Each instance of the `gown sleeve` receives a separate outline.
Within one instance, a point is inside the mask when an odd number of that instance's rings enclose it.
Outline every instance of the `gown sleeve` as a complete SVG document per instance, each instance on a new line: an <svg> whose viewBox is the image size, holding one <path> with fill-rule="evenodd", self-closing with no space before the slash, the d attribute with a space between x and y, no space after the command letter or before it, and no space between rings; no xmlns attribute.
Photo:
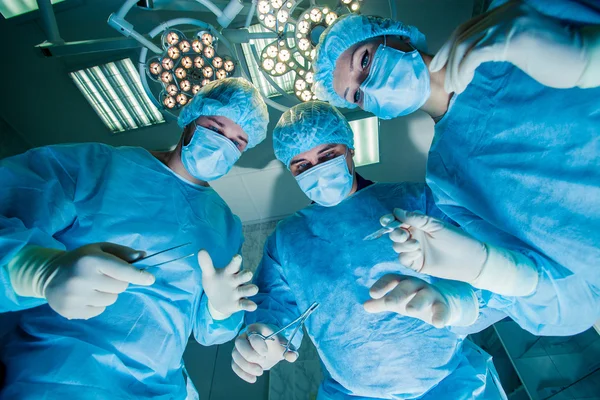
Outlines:
<svg viewBox="0 0 600 400"><path fill-rule="evenodd" d="M246 314L245 319L247 325L258 323L269 324L274 326L280 328L288 324L299 316L300 314L296 300L286 280L279 256L276 237L278 232L277 230L268 238L265 248L262 260L258 268L255 283L259 288L259 293L252 299L257 303L258 308L255 312ZM298 349L302 340L303 334L302 329L299 329L292 342L293 346ZM282 333L285 337L289 338L295 326L293 326Z"/></svg>
<svg viewBox="0 0 600 400"><path fill-rule="evenodd" d="M65 250L65 246L54 236L67 228L76 221L76 209L73 201L76 188L77 176L69 170L73 162L64 158L68 152L56 151L50 147L45 147L31 150L25 153L0 161L0 180L2 188L0 192L0 283L3 289L0 295L0 312L15 311L35 307L45 303L45 299L22 297L16 294L12 287L9 277L7 266L9 262L24 246L31 244L54 249ZM72 147L72 152L77 152L81 148Z"/></svg>

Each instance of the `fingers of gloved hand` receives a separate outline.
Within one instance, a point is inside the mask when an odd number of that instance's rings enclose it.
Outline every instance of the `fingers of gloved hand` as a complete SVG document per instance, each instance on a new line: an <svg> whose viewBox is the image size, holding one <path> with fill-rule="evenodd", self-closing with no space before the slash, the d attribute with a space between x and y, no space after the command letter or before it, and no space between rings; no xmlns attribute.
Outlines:
<svg viewBox="0 0 600 400"><path fill-rule="evenodd" d="M240 298L245 297L250 297L256 295L259 291L259 287L253 284L245 284L240 286L236 288L236 293Z"/></svg>
<svg viewBox="0 0 600 400"><path fill-rule="evenodd" d="M225 271L224 272L228 274L232 274L232 275L237 273L240 272L241 267L242 263L242 257L238 254L236 254L231 260L229 264L225 267Z"/></svg>
<svg viewBox="0 0 600 400"><path fill-rule="evenodd" d="M263 359L263 356L257 352L251 344L249 340L249 336L257 336L255 335L248 335L244 334L239 336L236 339L234 344L237 351L243 358L250 362L256 363Z"/></svg>
<svg viewBox="0 0 600 400"><path fill-rule="evenodd" d="M210 276L215 275L216 271L212 261L211 257L207 251L202 249L198 253L197 257L200 268L204 276Z"/></svg>
<svg viewBox="0 0 600 400"><path fill-rule="evenodd" d="M103 242L98 244L100 249L104 252L111 254L129 263L135 262L137 260L144 257L146 253L143 251L139 251L135 249L129 247L107 242Z"/></svg>
<svg viewBox="0 0 600 400"><path fill-rule="evenodd" d="M413 228L419 229L429 233L433 233L443 228L443 223L435 218L425 215L419 212L409 212L403 209L395 208L394 211L394 216L400 221L404 223Z"/></svg>
<svg viewBox="0 0 600 400"><path fill-rule="evenodd" d="M421 245L419 241L415 239L409 239L411 240L407 240L404 242L395 242L394 240L393 248L396 253L404 253L416 251L421 249Z"/></svg>
<svg viewBox="0 0 600 400"><path fill-rule="evenodd" d="M245 372L237 365L233 359L232 358L231 367L235 374L243 380L251 384L256 383L257 379L256 376L249 374Z"/></svg>
<svg viewBox="0 0 600 400"><path fill-rule="evenodd" d="M420 314L427 309L431 309L433 304L436 299L436 294L431 292L430 287L422 287L406 305L407 314L412 316Z"/></svg>
<svg viewBox="0 0 600 400"><path fill-rule="evenodd" d="M423 264L423 253L421 249L413 251L400 253L398 259L400 264L404 265L406 267L418 272L422 270Z"/></svg>
<svg viewBox="0 0 600 400"><path fill-rule="evenodd" d="M387 214L383 216L382 216L379 221L383 228L384 227L388 227L388 225L397 221L393 214ZM400 225L400 228L408 229L410 225L405 224L401 224L403 225Z"/></svg>
<svg viewBox="0 0 600 400"><path fill-rule="evenodd" d="M241 355L241 353L235 349L232 352L232 358L236 365L238 365L242 370L248 374L255 376L261 376L263 373L263 369L258 363L251 362Z"/></svg>
<svg viewBox="0 0 600 400"><path fill-rule="evenodd" d="M404 306L420 288L422 288L425 283L419 279L411 278L405 278L396 285L394 289L381 298L369 300L364 303L364 307L367 312L374 313L386 311L391 311L400 313L404 313Z"/></svg>
<svg viewBox="0 0 600 400"><path fill-rule="evenodd" d="M98 307L106 307L111 305L115 303L118 298L117 294L102 292L94 290L87 297L86 295L85 301L86 305Z"/></svg>
<svg viewBox="0 0 600 400"><path fill-rule="evenodd" d="M268 356L269 350L269 348L267 344L265 339L258 335L248 335L248 339L247 339L251 346L256 352L258 354L263 357L264 357Z"/></svg>
<svg viewBox="0 0 600 400"><path fill-rule="evenodd" d="M369 291L370 296L374 299L379 299L392 290L402 281L402 276L395 274L386 274L375 282L372 286Z"/></svg>
<svg viewBox="0 0 600 400"><path fill-rule="evenodd" d="M287 351L284 355L284 359L288 362L293 363L297 360L299 356L298 353L297 353L293 351Z"/></svg>
<svg viewBox="0 0 600 400"><path fill-rule="evenodd" d="M97 256L97 270L105 275L106 275L117 280L134 284L146 286L152 285L155 281L155 276L146 271L141 270L113 255L107 253L102 255Z"/></svg>
<svg viewBox="0 0 600 400"><path fill-rule="evenodd" d="M57 313L66 318L70 320L73 319L81 319L86 320L95 317L99 315L105 311L106 307L84 306L73 308L64 309L59 307L55 308L49 302L49 304Z"/></svg>
<svg viewBox="0 0 600 400"><path fill-rule="evenodd" d="M253 277L253 273L251 271L247 270L242 270L242 271L236 274L235 274L233 282L237 285L240 285L251 281Z"/></svg>
<svg viewBox="0 0 600 400"><path fill-rule="evenodd" d="M396 243L401 244L407 241L410 237L411 236L409 232L405 229L401 228L398 228L389 233L389 237L392 241Z"/></svg>
<svg viewBox="0 0 600 400"><path fill-rule="evenodd" d="M438 328L443 328L448 321L450 317L450 313L448 305L442 302L438 301L432 305L432 325Z"/></svg>
<svg viewBox="0 0 600 400"><path fill-rule="evenodd" d="M257 310L257 304L254 302L250 300L246 299L240 299L239 302L239 306L241 311L253 312Z"/></svg>

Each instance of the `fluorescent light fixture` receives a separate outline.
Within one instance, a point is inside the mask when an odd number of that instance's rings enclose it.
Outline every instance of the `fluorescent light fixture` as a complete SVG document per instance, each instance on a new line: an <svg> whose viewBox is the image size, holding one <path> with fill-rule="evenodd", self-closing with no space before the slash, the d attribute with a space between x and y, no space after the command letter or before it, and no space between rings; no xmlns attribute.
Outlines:
<svg viewBox="0 0 600 400"><path fill-rule="evenodd" d="M264 77L254 57L251 46L253 44L258 55L260 55L265 47L277 39L253 39L248 43L242 43L242 48L250 73L252 81L258 88L263 95L270 97L279 96L280 94ZM295 74L294 72L278 77L271 77L280 87L282 89L288 93L293 93L294 88ZM251 33L260 32L262 33L270 31L258 24L249 27L248 30Z"/></svg>
<svg viewBox="0 0 600 400"><path fill-rule="evenodd" d="M354 139L355 153L354 160L356 167L379 163L379 143L378 139L379 133L379 121L377 117L369 117L366 118L349 122L351 128L354 134Z"/></svg>
<svg viewBox="0 0 600 400"><path fill-rule="evenodd" d="M107 127L114 133L135 129L164 122L164 118L160 111L154 106L143 89L139 74L130 59L126 59L109 63L70 73L72 79Z"/></svg>
<svg viewBox="0 0 600 400"><path fill-rule="evenodd" d="M38 9L37 0L0 0L0 12L4 17L6 19L10 18L30 12ZM53 4L60 3L66 0L51 0L51 3Z"/></svg>

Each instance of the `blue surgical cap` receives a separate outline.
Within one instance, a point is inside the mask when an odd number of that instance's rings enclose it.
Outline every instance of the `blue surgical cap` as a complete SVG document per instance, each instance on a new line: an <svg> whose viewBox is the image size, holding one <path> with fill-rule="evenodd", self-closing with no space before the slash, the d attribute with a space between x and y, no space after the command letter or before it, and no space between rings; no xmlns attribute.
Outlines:
<svg viewBox="0 0 600 400"><path fill-rule="evenodd" d="M276 157L289 169L291 160L296 156L322 144L344 144L350 149L354 149L353 133L346 119L336 108L322 101L311 101L294 106L283 114L273 132L273 144Z"/></svg>
<svg viewBox="0 0 600 400"><path fill-rule="evenodd" d="M398 21L372 16L350 14L338 19L321 34L317 48L317 52L314 67L315 94L320 99L328 102L337 107L355 108L356 105L345 100L335 92L333 84L333 76L337 60L343 52L358 43L375 37L387 35L404 36L409 38L413 46L422 51L426 51L426 40L424 35L415 27L404 24Z"/></svg>
<svg viewBox="0 0 600 400"><path fill-rule="evenodd" d="M265 139L269 120L267 107L259 92L250 82L243 78L227 78L214 81L205 86L198 92L187 106L182 109L178 119L179 126L183 128L201 116L221 116L226 117L239 125L248 136L248 142L247 149L254 147Z"/></svg>

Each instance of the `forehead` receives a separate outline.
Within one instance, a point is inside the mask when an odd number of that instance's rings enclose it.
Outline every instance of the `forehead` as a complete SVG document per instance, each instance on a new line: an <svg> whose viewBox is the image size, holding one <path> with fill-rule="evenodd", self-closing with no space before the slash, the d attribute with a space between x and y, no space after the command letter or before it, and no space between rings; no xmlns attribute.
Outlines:
<svg viewBox="0 0 600 400"><path fill-rule="evenodd" d="M350 80L351 79L349 74L352 55L355 49L359 47L363 43L358 43L345 50L340 56L336 62L335 68L333 72L333 86L336 93L342 97L346 87L347 87Z"/></svg>

